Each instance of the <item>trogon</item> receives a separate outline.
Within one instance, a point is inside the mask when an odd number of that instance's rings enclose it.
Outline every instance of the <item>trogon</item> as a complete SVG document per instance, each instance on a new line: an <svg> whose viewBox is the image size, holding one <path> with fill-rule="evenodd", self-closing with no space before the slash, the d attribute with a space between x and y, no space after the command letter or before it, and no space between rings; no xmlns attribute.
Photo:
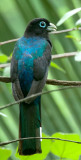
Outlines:
<svg viewBox="0 0 81 160"><path fill-rule="evenodd" d="M48 68L50 63L51 57L51 51L52 45L49 39L49 33L56 30L56 26L48 21L47 19L43 18L36 18L29 23L25 31L24 36L19 39L16 44L13 53L11 63L11 75L12 87L13 95L16 101L40 92L41 92L45 84L47 78ZM31 155L37 153L41 153L41 143L40 139L34 139L41 136L41 96L38 96L27 101L20 103L19 106L20 113L19 118L19 138L29 138L34 137L36 138L31 139L27 139L25 140L19 141L19 154L22 155Z"/></svg>

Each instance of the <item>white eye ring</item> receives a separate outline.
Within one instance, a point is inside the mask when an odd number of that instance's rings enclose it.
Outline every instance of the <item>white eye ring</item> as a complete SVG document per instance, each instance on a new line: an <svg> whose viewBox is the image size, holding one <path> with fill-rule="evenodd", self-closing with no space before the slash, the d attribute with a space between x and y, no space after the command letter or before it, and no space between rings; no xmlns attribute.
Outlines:
<svg viewBox="0 0 81 160"><path fill-rule="evenodd" d="M45 28L46 27L46 23L43 21L42 20L39 24L40 27Z"/></svg>

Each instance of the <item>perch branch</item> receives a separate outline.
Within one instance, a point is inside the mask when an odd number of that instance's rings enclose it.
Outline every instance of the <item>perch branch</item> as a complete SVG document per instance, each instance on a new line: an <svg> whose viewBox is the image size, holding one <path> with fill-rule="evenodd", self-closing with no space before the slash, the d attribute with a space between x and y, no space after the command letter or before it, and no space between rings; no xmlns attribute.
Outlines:
<svg viewBox="0 0 81 160"><path fill-rule="evenodd" d="M47 79L46 84L53 85L57 85L70 86L81 86L81 81L67 81L52 79L54 80L50 79Z"/></svg>
<svg viewBox="0 0 81 160"><path fill-rule="evenodd" d="M11 78L10 77L6 77L0 76L0 82L10 83L11 82Z"/></svg>
<svg viewBox="0 0 81 160"><path fill-rule="evenodd" d="M57 85L70 86L81 86L81 81L67 81L52 79L54 80L50 79L47 79L46 84L51 85ZM11 82L11 78L9 77L4 77L0 76L0 80L1 82L10 83Z"/></svg>

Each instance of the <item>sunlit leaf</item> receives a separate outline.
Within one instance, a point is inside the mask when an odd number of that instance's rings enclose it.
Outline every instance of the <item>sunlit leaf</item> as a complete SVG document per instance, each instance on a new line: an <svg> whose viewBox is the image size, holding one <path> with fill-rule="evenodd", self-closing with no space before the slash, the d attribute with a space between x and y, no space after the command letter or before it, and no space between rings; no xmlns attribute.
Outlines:
<svg viewBox="0 0 81 160"><path fill-rule="evenodd" d="M51 139L53 140L50 139L43 139L41 143L42 147L42 152L41 154L37 154L29 156L23 156L22 154L22 156L17 153L16 152L16 157L21 159L22 160L33 160L31 159L35 160L38 159L42 160L45 159L45 158L49 152L53 152L52 153L60 158L65 158L73 160L75 159L75 160L77 159L78 160L79 157L81 153L81 144L76 143L72 142L67 142L69 141L68 140L81 142L80 140L80 136L77 134L71 134L57 133L55 134L54 134L50 137L49 138L56 138L63 139L67 140L67 141L57 140L53 139L55 140ZM49 137L44 134L41 136L46 137L47 137L47 138Z"/></svg>
<svg viewBox="0 0 81 160"><path fill-rule="evenodd" d="M75 39L77 38L71 35L66 35L65 37L68 38Z"/></svg>
<svg viewBox="0 0 81 160"><path fill-rule="evenodd" d="M78 54L76 54L74 58L76 62L77 60L78 62L81 61L81 52L78 52Z"/></svg>
<svg viewBox="0 0 81 160"><path fill-rule="evenodd" d="M80 155L81 155L81 144L70 142L63 141L59 140L55 140L55 141L52 145L52 146L51 150L53 154L57 155L62 158L68 158L72 160L78 160ZM52 137L54 137L58 138L59 136L60 139L64 139L68 140L77 141L81 142L80 140L80 136L76 134L69 134L59 133L55 133L57 134L53 134Z"/></svg>
<svg viewBox="0 0 81 160"><path fill-rule="evenodd" d="M77 20L75 24L77 26L81 26L81 18Z"/></svg>
<svg viewBox="0 0 81 160"><path fill-rule="evenodd" d="M65 70L61 67L55 63L51 61L51 65L50 63L51 67L53 67L65 73Z"/></svg>
<svg viewBox="0 0 81 160"><path fill-rule="evenodd" d="M7 115L1 112L0 111L0 115L6 117L7 117Z"/></svg>
<svg viewBox="0 0 81 160"><path fill-rule="evenodd" d="M51 148L52 141L50 140L46 140L42 139L41 143L42 153L36 154L29 156L22 156L17 153L19 152L16 153L16 157L21 159L22 160L28 160L26 159L31 160L44 160L49 152L50 152ZM42 137L48 137L44 134L42 134Z"/></svg>
<svg viewBox="0 0 81 160"><path fill-rule="evenodd" d="M74 9L68 12L57 22L57 26L59 26L63 24L66 20L80 11L81 11L81 8L77 8L75 9Z"/></svg>
<svg viewBox="0 0 81 160"><path fill-rule="evenodd" d="M5 76L9 77L10 75L10 66L5 68L4 67L3 76Z"/></svg>
<svg viewBox="0 0 81 160"><path fill-rule="evenodd" d="M67 35L64 37L68 38L78 41L80 44L80 40L76 37L72 35Z"/></svg>
<svg viewBox="0 0 81 160"><path fill-rule="evenodd" d="M10 157L11 153L11 150L3 148L0 148L0 159L2 160L6 160Z"/></svg>
<svg viewBox="0 0 81 160"><path fill-rule="evenodd" d="M0 53L0 63L3 63L8 61L8 56L7 56L4 54Z"/></svg>

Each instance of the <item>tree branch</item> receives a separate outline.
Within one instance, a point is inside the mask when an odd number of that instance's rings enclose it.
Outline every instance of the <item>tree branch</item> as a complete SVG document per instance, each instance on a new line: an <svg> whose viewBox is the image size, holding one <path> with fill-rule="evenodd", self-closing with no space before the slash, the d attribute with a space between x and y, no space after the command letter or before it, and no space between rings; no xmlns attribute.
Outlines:
<svg viewBox="0 0 81 160"><path fill-rule="evenodd" d="M0 145L1 146L7 145L13 143L20 141L32 139L39 139L52 140L57 140L64 141L68 142L81 144L81 142L77 141L70 140L58 138L52 137L29 137L25 138L20 138L18 139L5 142L1 142Z"/></svg>
<svg viewBox="0 0 81 160"><path fill-rule="evenodd" d="M11 78L10 77L6 77L0 76L0 82L10 83L11 82Z"/></svg>
<svg viewBox="0 0 81 160"><path fill-rule="evenodd" d="M4 109L8 107L10 107L16 104L18 104L22 102L26 102L25 101L27 102L27 100L31 100L33 98L41 95L48 94L52 92L62 91L63 90L70 89L78 87L78 86L66 86L68 87L64 87L57 89L51 90L43 92L40 92L36 94L34 94L25 98L19 100L6 105L0 107L0 110ZM79 86L79 87L80 87L81 86Z"/></svg>
<svg viewBox="0 0 81 160"><path fill-rule="evenodd" d="M77 28L75 28L62 30L58 31L50 32L50 34L59 34L68 32L81 30L81 27Z"/></svg>
<svg viewBox="0 0 81 160"><path fill-rule="evenodd" d="M52 79L54 80L50 79L47 79L46 84L51 85L57 85L70 86L81 86L81 81L68 81L60 80ZM11 82L11 78L9 77L4 77L0 76L0 80L1 82L10 83Z"/></svg>
<svg viewBox="0 0 81 160"><path fill-rule="evenodd" d="M47 79L46 84L53 85L57 85L70 86L81 86L81 81L67 81L52 79L54 80L50 79Z"/></svg>
<svg viewBox="0 0 81 160"><path fill-rule="evenodd" d="M52 59L65 58L69 57L74 56L80 52L69 52L71 53L66 53L60 54L52 55Z"/></svg>
<svg viewBox="0 0 81 160"><path fill-rule="evenodd" d="M9 40L8 41L0 42L0 46L6 44L17 41L19 38L15 39Z"/></svg>

